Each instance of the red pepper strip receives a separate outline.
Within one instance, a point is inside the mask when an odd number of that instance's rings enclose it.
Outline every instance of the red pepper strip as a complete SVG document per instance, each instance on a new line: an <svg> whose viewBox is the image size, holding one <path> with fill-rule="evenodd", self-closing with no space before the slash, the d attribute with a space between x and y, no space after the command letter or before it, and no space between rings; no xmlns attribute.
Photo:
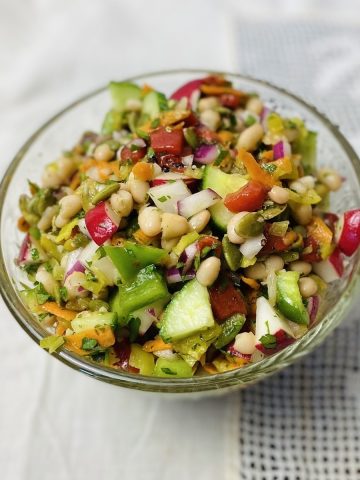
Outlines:
<svg viewBox="0 0 360 480"><path fill-rule="evenodd" d="M301 260L312 263L316 262L320 262L322 259L321 255L320 246L316 240L312 237L309 236L304 239L304 250L309 248L310 246L312 249L312 251L308 253L301 254L300 256Z"/></svg>
<svg viewBox="0 0 360 480"><path fill-rule="evenodd" d="M235 213L239 212L244 211L252 212L260 209L266 197L268 190L262 183L255 181L251 180L244 186L237 191L233 193L227 194L224 200L224 204L230 211Z"/></svg>
<svg viewBox="0 0 360 480"><path fill-rule="evenodd" d="M238 152L238 159L244 164L251 179L257 181L261 183L265 186L270 188L276 184L276 179L271 175L262 169L253 156L248 152L242 148Z"/></svg>
<svg viewBox="0 0 360 480"><path fill-rule="evenodd" d="M266 254L274 252L279 252L287 250L289 248L289 244L288 243L284 241L284 237L276 236L269 233L270 227L271 229L271 224L265 224L264 231L264 233L266 240L265 246L262 248L261 253Z"/></svg>
<svg viewBox="0 0 360 480"><path fill-rule="evenodd" d="M214 286L209 290L211 306L216 319L221 323L231 316L237 313L247 315L247 306L243 297L239 290L238 290L229 282L225 285L219 284Z"/></svg>
<svg viewBox="0 0 360 480"><path fill-rule="evenodd" d="M150 133L150 142L151 146L156 153L165 153L177 155L181 154L183 147L184 139L182 130L172 130L168 127L161 127Z"/></svg>
<svg viewBox="0 0 360 480"><path fill-rule="evenodd" d="M222 249L220 241L215 237L211 236L203 236L205 237L200 237L197 244L198 251L201 252L204 248L209 247L214 250L214 252L217 257L221 256Z"/></svg>

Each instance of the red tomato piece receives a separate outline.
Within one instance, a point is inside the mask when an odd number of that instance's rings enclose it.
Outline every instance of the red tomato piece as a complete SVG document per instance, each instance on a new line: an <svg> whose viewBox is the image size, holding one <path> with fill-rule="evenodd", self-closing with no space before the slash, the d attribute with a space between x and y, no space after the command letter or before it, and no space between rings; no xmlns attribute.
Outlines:
<svg viewBox="0 0 360 480"><path fill-rule="evenodd" d="M182 130L179 129L175 130L171 130L170 128L161 127L150 133L150 142L151 146L156 153L165 153L169 154L180 155L182 151L183 147L184 139Z"/></svg>
<svg viewBox="0 0 360 480"><path fill-rule="evenodd" d="M240 102L240 97L233 94L222 94L220 97L220 102L222 106L231 109L235 109L239 106Z"/></svg>
<svg viewBox="0 0 360 480"><path fill-rule="evenodd" d="M131 161L135 163L142 159L146 154L147 150L146 147L137 149L132 149L128 146L124 146L121 152L120 157L121 155L121 160L125 162L127 161Z"/></svg>
<svg viewBox="0 0 360 480"><path fill-rule="evenodd" d="M320 251L320 246L313 237L309 236L304 239L304 249L310 247L312 247L312 252L307 253L303 254L300 255L301 260L312 263L316 262L320 262L322 259Z"/></svg>
<svg viewBox="0 0 360 480"><path fill-rule="evenodd" d="M203 236L205 237L201 237L198 241L197 247L199 252L201 252L204 248L209 247L214 250L215 255L220 258L222 249L220 241L216 237L210 236Z"/></svg>
<svg viewBox="0 0 360 480"><path fill-rule="evenodd" d="M283 237L272 235L268 232L271 226L270 224L266 224L264 228L264 234L266 238L266 242L264 247L262 248L261 253L266 254L274 252L279 252L287 250L290 246L288 244L284 242Z"/></svg>
<svg viewBox="0 0 360 480"><path fill-rule="evenodd" d="M252 212L260 209L266 197L268 189L261 183L256 181L250 180L248 183L237 191L233 193L226 195L224 202L225 206L231 211L235 213L239 212L244 211Z"/></svg>
<svg viewBox="0 0 360 480"><path fill-rule="evenodd" d="M216 319L221 323L231 316L237 313L247 315L247 306L243 297L239 290L234 287L232 283L228 282L225 286L220 284L216 285L209 290L211 306Z"/></svg>

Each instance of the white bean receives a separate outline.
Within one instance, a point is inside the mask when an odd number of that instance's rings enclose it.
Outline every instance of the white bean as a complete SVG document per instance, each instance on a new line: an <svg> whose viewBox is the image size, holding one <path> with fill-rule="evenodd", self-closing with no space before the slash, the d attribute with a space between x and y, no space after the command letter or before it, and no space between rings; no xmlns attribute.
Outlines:
<svg viewBox="0 0 360 480"><path fill-rule="evenodd" d="M289 268L291 271L295 271L298 272L303 275L307 275L311 272L312 268L312 266L310 263L303 261L300 260L292 262L289 264Z"/></svg>
<svg viewBox="0 0 360 480"><path fill-rule="evenodd" d="M297 206L297 208L292 210L292 213L296 221L301 225L306 225L310 223L312 216L312 209L311 205L302 205L302 204Z"/></svg>
<svg viewBox="0 0 360 480"><path fill-rule="evenodd" d="M312 278L308 277L303 277L299 279L299 287L301 295L305 298L311 297L317 293L318 287L316 283Z"/></svg>
<svg viewBox="0 0 360 480"><path fill-rule="evenodd" d="M211 96L209 97L201 98L198 103L198 108L199 112L205 112L203 111L214 109L219 106L219 101L217 97Z"/></svg>
<svg viewBox="0 0 360 480"><path fill-rule="evenodd" d="M256 123L245 129L242 133L241 133L237 142L236 148L238 149L243 148L247 151L251 151L255 150L258 144L262 138L264 134L263 128L260 123Z"/></svg>
<svg viewBox="0 0 360 480"><path fill-rule="evenodd" d="M114 156L115 155L114 151L110 148L108 144L104 143L97 146L94 153L94 158L98 161L102 161L106 162L111 160Z"/></svg>
<svg viewBox="0 0 360 480"><path fill-rule="evenodd" d="M280 204L284 204L288 202L289 198L289 193L285 188L278 186L273 186L269 192L268 195L271 200L276 203Z"/></svg>
<svg viewBox="0 0 360 480"><path fill-rule="evenodd" d="M238 213L232 217L227 226L227 234L229 239L231 243L237 244L241 244L245 242L245 239L237 234L235 228L237 225L240 219L248 213L249 212L240 212Z"/></svg>
<svg viewBox="0 0 360 480"><path fill-rule="evenodd" d="M56 290L58 285L51 273L47 271L43 265L41 265L37 271L36 275L35 276L36 281L42 284L47 293L53 296Z"/></svg>
<svg viewBox="0 0 360 480"><path fill-rule="evenodd" d="M219 113L213 110L208 109L203 111L200 115L200 121L211 130L216 131L219 126L220 126L221 122L221 117Z"/></svg>
<svg viewBox="0 0 360 480"><path fill-rule="evenodd" d="M116 193L112 194L110 198L110 204L113 209L119 216L123 217L127 217L131 212L133 208L133 197L129 192L125 190L119 189Z"/></svg>
<svg viewBox="0 0 360 480"><path fill-rule="evenodd" d="M52 163L46 166L42 176L42 183L43 187L54 188L58 188L70 178L75 172L77 168L76 164L71 157L65 157L65 156Z"/></svg>
<svg viewBox="0 0 360 480"><path fill-rule="evenodd" d="M199 283L206 287L212 285L215 281L220 273L221 263L220 259L216 257L210 257L202 261L197 272L196 277Z"/></svg>
<svg viewBox="0 0 360 480"><path fill-rule="evenodd" d="M320 169L318 172L318 177L321 182L325 185L327 186L330 191L335 191L339 190L342 184L342 180L340 176L336 171L332 169L327 168L325 169Z"/></svg>
<svg viewBox="0 0 360 480"><path fill-rule="evenodd" d="M292 181L289 185L289 188L294 191L301 195L306 193L307 189L307 188L305 184L297 180L296 181Z"/></svg>
<svg viewBox="0 0 360 480"><path fill-rule="evenodd" d="M161 247L166 250L169 251L171 251L173 247L177 244L180 239L181 238L177 237L170 239L164 239L162 236L161 243Z"/></svg>
<svg viewBox="0 0 360 480"><path fill-rule="evenodd" d="M185 234L189 231L189 225L186 219L179 215L165 212L162 216L161 223L162 238L166 240L172 239L176 237L179 237Z"/></svg>
<svg viewBox="0 0 360 480"><path fill-rule="evenodd" d="M209 211L208 210L204 210L192 216L188 221L190 225L191 228L198 233L199 233L204 230L204 229L207 225L209 221L211 216Z"/></svg>
<svg viewBox="0 0 360 480"><path fill-rule="evenodd" d="M271 271L276 272L283 269L284 265L284 261L280 256L276 255L270 255L265 261L265 267L267 272Z"/></svg>
<svg viewBox="0 0 360 480"><path fill-rule="evenodd" d="M55 227L62 228L71 219L82 209L82 201L80 196L76 194L72 194L64 197L59 201L60 206L60 210L59 214L55 220Z"/></svg>
<svg viewBox="0 0 360 480"><path fill-rule="evenodd" d="M247 110L257 115L260 115L263 109L263 102L257 97L252 97L247 101L246 106L246 110Z"/></svg>
<svg viewBox="0 0 360 480"><path fill-rule="evenodd" d="M255 335L251 332L242 332L235 337L234 348L239 352L246 355L250 355L254 353L255 352L255 348L256 340Z"/></svg>
<svg viewBox="0 0 360 480"><path fill-rule="evenodd" d="M315 179L313 176L309 175L306 176L302 177L298 179L298 181L305 185L306 188L309 189L313 189L315 186Z"/></svg>
<svg viewBox="0 0 360 480"><path fill-rule="evenodd" d="M130 192L132 195L136 203L141 204L145 203L147 197L147 193L150 187L148 182L140 180L134 179L133 179L129 181L129 186Z"/></svg>
<svg viewBox="0 0 360 480"><path fill-rule="evenodd" d="M58 208L58 206L54 205L46 208L44 212L37 225L37 226L41 231L45 231L49 229L52 225L52 221L54 216L56 215Z"/></svg>
<svg viewBox="0 0 360 480"><path fill-rule="evenodd" d="M155 207L151 206L150 207L146 207L141 210L138 216L138 220L139 226L146 236L152 237L158 235L161 231L161 215L159 209Z"/></svg>
<svg viewBox="0 0 360 480"><path fill-rule="evenodd" d="M252 279L257 280L263 280L267 277L267 273L264 262L257 262L257 263L245 269L245 276Z"/></svg>

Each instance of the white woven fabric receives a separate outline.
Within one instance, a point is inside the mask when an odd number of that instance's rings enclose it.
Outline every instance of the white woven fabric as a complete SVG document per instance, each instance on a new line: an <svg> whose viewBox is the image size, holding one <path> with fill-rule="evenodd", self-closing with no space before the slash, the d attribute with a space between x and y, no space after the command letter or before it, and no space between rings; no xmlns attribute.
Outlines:
<svg viewBox="0 0 360 480"><path fill-rule="evenodd" d="M240 426L241 480L358 480L360 476L360 343L359 310L355 307L348 319L316 352L279 375L242 394L242 412ZM358 80L360 69L360 26L348 25L342 26L332 22L267 22L259 21L242 26L236 25L236 45L238 52L238 71L258 77L262 77L301 95L320 109L345 133L360 153L360 93ZM257 41L260 31L262 42Z"/></svg>

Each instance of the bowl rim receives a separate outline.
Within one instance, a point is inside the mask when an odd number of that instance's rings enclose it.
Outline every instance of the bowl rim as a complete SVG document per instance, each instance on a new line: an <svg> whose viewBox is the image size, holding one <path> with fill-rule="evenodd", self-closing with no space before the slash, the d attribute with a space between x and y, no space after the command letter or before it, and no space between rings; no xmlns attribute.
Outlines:
<svg viewBox="0 0 360 480"><path fill-rule="evenodd" d="M169 393L180 393L203 392L224 389L238 388L249 383L253 383L284 368L311 351L342 321L351 304L350 298L360 283L360 252L358 252L355 266L345 289L338 303L324 317L319 323L291 345L282 350L255 363L230 371L211 375L180 379L171 379L136 375L96 364L63 349L51 355L65 364L88 375L111 384L146 391ZM268 81L246 75L230 72L185 68L187 69L174 69L145 73L127 78L121 81L135 82L156 77L182 74L189 75L207 75L211 72L254 83L269 88L298 103L316 117L338 141L351 163L360 183L360 160L356 152L342 133L330 120L313 105L287 90ZM0 237L0 293L9 310L23 330L37 343L45 336L32 323L37 321L24 306L7 270ZM103 86L82 96L55 114L35 131L17 152L7 168L0 183L0 225L3 217L3 204L14 174L28 150L43 132L63 115L85 101L105 91L107 87Z"/></svg>

